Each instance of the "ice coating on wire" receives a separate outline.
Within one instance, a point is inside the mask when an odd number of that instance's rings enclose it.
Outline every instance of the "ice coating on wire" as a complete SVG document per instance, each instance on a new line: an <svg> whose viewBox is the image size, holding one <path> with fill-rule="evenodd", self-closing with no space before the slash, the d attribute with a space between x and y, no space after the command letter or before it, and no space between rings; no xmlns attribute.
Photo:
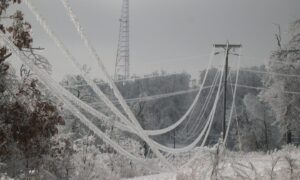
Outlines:
<svg viewBox="0 0 300 180"><path fill-rule="evenodd" d="M46 32L59 48L70 61L80 70L80 74L82 75L84 79L98 96L107 104L111 106L113 106L113 105L110 101L105 95L93 81L84 73L83 72L80 64L78 61L70 52L62 42L49 27L49 26L43 18L37 11L37 10L30 1L31 0L25 0L24 2L35 16L38 22L39 22ZM113 112L117 114L125 120L128 121L128 119L119 111L114 109L114 111Z"/></svg>
<svg viewBox="0 0 300 180"><path fill-rule="evenodd" d="M37 11L37 10L29 0L25 0L24 2L35 16L37 20L46 32L55 43L58 47L69 60L79 69L81 74L85 80L91 87L95 92L105 103L109 103L110 102L106 97L103 92L101 92L96 84L82 71L81 66L77 60L76 59L59 39L55 34L49 27L45 20L44 19ZM75 98L73 98L73 102L80 103L83 107L86 110L90 110L89 112L97 117L106 117L101 113L100 115L100 112L95 112L98 111L89 107L85 104L83 104ZM125 122L126 121L126 117L121 115L122 119L123 117ZM116 112L114 113L118 113L122 114L120 112ZM120 124L116 122L117 126Z"/></svg>
<svg viewBox="0 0 300 180"><path fill-rule="evenodd" d="M142 129L136 118L122 96L111 77L109 75L102 61L94 48L89 40L85 34L83 29L80 24L71 7L68 0L61 0L62 3L66 9L70 18L74 25L77 31L85 45L88 49L92 56L97 60L98 64L106 77L107 78L112 89L116 97L119 101L124 110L129 117L130 120L138 127ZM170 127L160 130L146 131L147 136L148 135L156 135L163 134L170 131L174 129L183 122L190 112L197 101L197 98L196 98L186 114L175 124L170 126ZM214 55L214 50L211 54L210 62L208 66L209 67L211 63L213 55ZM200 90L198 94L202 91ZM199 95L196 96L199 97Z"/></svg>
<svg viewBox="0 0 300 180"><path fill-rule="evenodd" d="M236 73L235 86L233 94L233 98L230 112L229 121L225 136L224 141L224 146L226 146L226 142L227 142L228 135L232 120L232 116L235 103L237 89L237 85L239 77L240 67L241 50L240 49L240 53L239 55L237 69Z"/></svg>
<svg viewBox="0 0 300 180"><path fill-rule="evenodd" d="M196 147L196 146L202 138L206 130L206 135L203 140L201 146L205 146L204 145L207 139L207 137L212 126L211 126L213 121L217 105L218 101L220 96L219 96L221 88L222 79L223 77L224 71L222 68L221 75L219 82L217 94L214 102L213 107L209 115L208 120L205 125L205 126L199 135L193 142L186 146L182 148L179 148L175 149L163 146L155 142L154 144L160 148L162 150L171 153L180 153L189 151Z"/></svg>
<svg viewBox="0 0 300 180"><path fill-rule="evenodd" d="M201 110L199 114L196 119L198 119L198 123L192 127L192 128L189 134L194 134L197 130L202 129L203 126L205 122L202 122L202 120L208 107L208 105L210 101L214 90L217 83L217 80L219 77L220 72L218 71L216 74L216 75L213 81L212 86L207 97L202 109ZM185 143L190 140L192 136L191 136L187 138L182 142ZM201 125L201 129L200 127Z"/></svg>
<svg viewBox="0 0 300 180"><path fill-rule="evenodd" d="M153 151L162 162L166 164L169 168L174 169L174 168L164 157L152 144L153 139L152 141L148 136L144 135L142 129L136 121L132 124L128 120L113 104L90 78L84 73L83 73L80 65L78 62L71 54L63 44L58 38L52 31L47 24L44 19L40 16L35 7L31 4L29 0L24 0L25 3L35 16L37 20L42 26L48 34L54 41L56 44L63 52L76 66L80 71L86 81L91 87L99 97L99 98L103 100L106 105L123 121L129 126L131 126L136 129L137 127L137 133L138 131L140 137L146 142L147 142ZM78 31L81 32L81 37L83 41L84 39L85 44L91 52L95 56L102 68L105 72L108 78L111 80L108 74L107 73L105 68L95 50L91 45L85 36L82 30L80 25L78 23Z"/></svg>
<svg viewBox="0 0 300 180"><path fill-rule="evenodd" d="M38 77L45 86L48 87L51 92L56 96L62 100L62 101L70 111L71 112L80 119L81 122L90 129L100 138L105 142L111 146L118 152L126 157L131 159L135 161L146 165L146 163L143 159L136 157L125 150L115 142L108 137L107 137L105 133L104 133L90 121L73 105L67 100L61 94L55 87L51 86L51 82L47 76L50 76L45 73L41 72L41 70L35 66L35 64L30 61L9 39L1 32L0 31L0 36L3 41L10 49L10 50L14 52L21 61L29 67L32 71L38 75Z"/></svg>
<svg viewBox="0 0 300 180"><path fill-rule="evenodd" d="M112 79L109 75L103 63L97 53L95 49L90 42L86 36L79 22L73 12L67 0L61 0L65 8L66 8L71 19L82 40L90 52L97 61L100 67L106 76L113 90L115 95L120 102L121 105L131 120L136 126L137 128L142 129L136 118L128 106L125 102L123 98ZM153 144L157 146L162 150L169 152L169 148L158 143L152 141L150 145L150 146ZM185 148L182 148L182 150L177 150L176 148L176 152L185 151L185 150L195 146L198 143L193 142L193 143ZM198 138L194 141L199 141ZM144 136L142 136L146 137L142 134L139 134Z"/></svg>
<svg viewBox="0 0 300 180"><path fill-rule="evenodd" d="M213 57L215 52L215 50L213 50L209 59L209 62L207 67L206 70L203 83L202 83L200 88L193 102L189 108L186 112L177 122L173 124L168 127L158 130L146 130L146 133L149 135L158 135L163 134L175 129L177 127L186 119L196 105L199 99L204 86L205 82L206 81L210 66L211 66Z"/></svg>

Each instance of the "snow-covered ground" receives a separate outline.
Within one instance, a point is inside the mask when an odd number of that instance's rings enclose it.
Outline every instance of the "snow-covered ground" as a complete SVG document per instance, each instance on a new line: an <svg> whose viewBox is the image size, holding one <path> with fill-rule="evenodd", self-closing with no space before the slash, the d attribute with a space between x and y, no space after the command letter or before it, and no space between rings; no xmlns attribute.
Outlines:
<svg viewBox="0 0 300 180"><path fill-rule="evenodd" d="M157 179L162 180L176 180L177 174L175 173L162 173L160 174L147 176L137 177L129 179L126 180L159 180Z"/></svg>
<svg viewBox="0 0 300 180"><path fill-rule="evenodd" d="M177 172L163 173L155 175L145 176L132 178L129 180L185 180L208 179L214 179L213 177L217 177L216 179L254 179L261 180L267 179L282 180L289 179L296 180L300 179L300 147L288 146L280 150L267 153L259 152L250 153L232 152L226 152L224 156L217 156L214 149L202 151L202 150L198 152L199 158L195 158L194 160L184 167L180 168Z"/></svg>

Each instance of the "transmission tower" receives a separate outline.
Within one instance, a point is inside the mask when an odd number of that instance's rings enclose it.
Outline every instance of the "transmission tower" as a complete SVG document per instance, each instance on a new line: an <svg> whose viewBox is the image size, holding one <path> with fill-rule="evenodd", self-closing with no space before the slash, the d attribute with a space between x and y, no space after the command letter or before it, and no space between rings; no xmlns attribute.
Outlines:
<svg viewBox="0 0 300 180"><path fill-rule="evenodd" d="M130 71L129 52L129 0L123 0L122 11L120 21L120 25L119 36L117 54L115 68L114 80L124 80L129 79L130 75Z"/></svg>

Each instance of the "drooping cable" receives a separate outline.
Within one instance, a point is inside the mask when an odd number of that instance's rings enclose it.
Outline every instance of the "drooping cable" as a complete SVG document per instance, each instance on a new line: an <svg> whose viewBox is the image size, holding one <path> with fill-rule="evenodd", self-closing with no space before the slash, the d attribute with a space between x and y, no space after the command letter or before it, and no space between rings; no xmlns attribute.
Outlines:
<svg viewBox="0 0 300 180"><path fill-rule="evenodd" d="M204 124L202 123L198 123L200 124L193 126L190 132L190 136L186 138L184 142L186 143L187 142L192 138L194 137L193 134L198 134L199 130L201 132L202 127L203 129ZM201 118L199 113L199 117L198 115L197 120L199 120L199 122L201 122L204 117L207 107L208 109L209 101L207 101L206 105L205 103L205 108L204 112L201 114ZM209 95L210 97L212 96L215 89L215 87L213 87L212 91ZM219 95L220 97L223 91L223 88L222 87L221 92ZM217 98L216 95L215 98ZM219 96L218 98L220 98Z"/></svg>
<svg viewBox="0 0 300 180"><path fill-rule="evenodd" d="M256 60L262 60L265 62L262 64L266 65L270 63L275 64L273 63L277 63L289 65L300 66L300 63L298 62L288 62L274 59L273 58L270 62L268 57L262 58L264 57L258 58L260 57L243 56L242 57L243 59Z"/></svg>
<svg viewBox="0 0 300 180"><path fill-rule="evenodd" d="M180 119L173 124L165 128L158 130L145 130L145 131L148 135L152 135L152 136L156 135L160 135L168 132L173 130L179 126L182 122L186 120L188 116L196 105L199 100L201 93L203 90L204 85L206 81L209 70L211 66L213 57L215 52L214 48L213 50L210 57L209 62L207 66L203 82L194 100L187 111L185 113Z"/></svg>
<svg viewBox="0 0 300 180"><path fill-rule="evenodd" d="M262 87L258 87L247 85L241 84L237 84L238 87L252 89L260 90L271 89L269 88ZM300 95L300 92L298 91L283 91L283 93L296 95Z"/></svg>
<svg viewBox="0 0 300 180"><path fill-rule="evenodd" d="M213 107L208 118L208 120L205 125L205 126L197 138L191 143L182 148L177 148L175 149L163 146L156 142L153 143L160 149L166 152L173 153L175 154L189 151L193 149L199 142L202 138L205 133L210 131L215 114L218 101L220 96L219 96L221 88L222 79L224 74L224 69L222 69L221 72L221 76L219 80L219 83L217 92L216 97L214 102ZM207 139L207 134L204 138L202 145L203 147Z"/></svg>
<svg viewBox="0 0 300 180"><path fill-rule="evenodd" d="M75 57L74 57L63 43L55 34L51 29L45 20L38 12L36 8L30 1L31 0L24 0L24 2L35 17L36 19L43 28L45 31L63 53L80 71L80 73L83 77L85 81L89 84L94 91L105 103L110 105L110 101L109 100L105 95L91 79L83 72L80 64ZM98 110L93 110L86 105L81 103L85 109L85 110L89 109L91 114L95 114L99 115L97 116L98 118L100 114L95 112ZM127 121L127 123L130 123L128 119L119 112L114 109L116 111L112 111L118 114L120 118L122 118L123 121ZM77 100L79 104L80 100L79 101ZM73 99L76 100L76 99L77 98ZM126 128L129 129L131 128Z"/></svg>
<svg viewBox="0 0 300 180"><path fill-rule="evenodd" d="M182 73L169 73L171 74L159 75L151 75L144 77L131 78L131 79L118 80L114 81L115 83L126 82L131 82L147 79L152 79L165 77L177 75ZM74 85L68 86L63 86L66 88L71 88L82 87L86 87L90 85L87 84L82 84L78 85ZM98 85L108 84L105 82L97 82L99 83L95 83Z"/></svg>
<svg viewBox="0 0 300 180"><path fill-rule="evenodd" d="M236 103L234 100L233 104L234 108L233 106L235 115L235 120L237 124L237 128L238 126L238 117L236 105ZM234 94L234 86L233 88L234 84L231 82L233 82L231 78L231 74L229 74L229 80L231 89L231 93ZM238 136L240 136L239 132L238 131ZM226 144L225 145L226 147Z"/></svg>
<svg viewBox="0 0 300 180"><path fill-rule="evenodd" d="M213 109L210 114L209 117L211 118L210 121L207 121L211 124L212 124L213 118L214 114L215 116L215 112L217 104L217 103L219 100L220 90L221 84L223 77L224 72L224 68L222 68L222 73L219 84L217 95L218 98L216 98L213 106ZM196 155L195 153L191 159L190 157L190 160L181 166L180 169L181 169L188 166L189 165L196 159L199 158L197 153ZM210 124L210 128L207 129L206 136L204 140L203 139L201 146L199 147L203 148L206 142L211 126ZM225 63L225 58L227 57L224 57L224 60L223 67ZM213 112L214 110L214 113L211 113Z"/></svg>
<svg viewBox="0 0 300 180"><path fill-rule="evenodd" d="M96 59L100 68L109 82L109 84L113 91L115 96L118 100L131 121L137 126L135 127L142 129L138 121L133 113L127 104L116 86L114 82L108 73L101 59L90 41L87 37L83 29L78 20L71 7L68 0L60 0L64 6L67 11L69 16L79 35L81 39L84 43L86 47L94 58ZM180 123L175 124L177 125L167 128L163 130L155 130L157 131L152 130L146 131L147 136L148 135L157 135L162 134L168 132L168 130L176 128Z"/></svg>
<svg viewBox="0 0 300 180"><path fill-rule="evenodd" d="M195 119L196 122L197 120L197 124L194 124L189 131L190 136L186 137L183 143L185 143L192 137L195 132L195 129L202 129L205 123L204 121L203 123L203 118L208 107L210 100L211 102L212 95L214 91L215 87L216 89L217 79L218 79L220 75L220 71L217 71L214 78L210 89L207 96L206 97L204 104L203 104L201 109L199 113ZM186 125L182 130L184 132L187 127L187 123L190 123L187 120ZM202 126L201 128L199 127ZM190 119L192 119L191 117ZM187 135L187 132L186 133Z"/></svg>
<svg viewBox="0 0 300 180"><path fill-rule="evenodd" d="M121 103L123 102L121 101L120 101ZM111 84L113 84L112 82ZM104 67L104 66L103 65L103 67ZM115 91L116 91L116 90L115 89ZM137 124L138 126L138 123ZM141 133L142 133L142 132L141 131Z"/></svg>
<svg viewBox="0 0 300 180"><path fill-rule="evenodd" d="M220 94L222 93L220 93L222 78L223 80L223 75L225 74L225 70L223 68L222 70L222 74L220 78L220 83L218 89L218 91L216 95L217 96L216 101L213 107L214 111L213 109L214 113L212 114L211 112L210 117L211 115L210 119L211 117L210 123L205 136L203 141L202 142L201 147L203 147L204 146L209 135L211 130L215 114L216 108L217 108L217 104L219 100L220 96L221 98ZM226 54L224 57L224 66L225 64Z"/></svg>
<svg viewBox="0 0 300 180"><path fill-rule="evenodd" d="M80 73L84 79L86 81L96 94L98 96L107 104L111 106L113 106L113 105L110 101L105 95L94 82L93 80L86 75L86 73L84 73L79 62L78 61L70 52L60 39L55 34L51 29L44 19L38 12L36 8L30 1L31 0L24 0L24 2L32 13L33 13L36 19L43 28L45 31L58 47L63 53L80 71ZM119 111L114 110L116 111L112 111L117 114L124 119L124 122L127 118Z"/></svg>
<svg viewBox="0 0 300 180"><path fill-rule="evenodd" d="M106 136L106 134L104 133L90 121L71 103L63 96L61 94L52 84L48 77L47 78L46 72L42 72L33 62L24 55L24 53L19 50L8 37L0 31L0 36L3 41L16 56L27 66L33 71L44 85L57 97L61 100L62 100L65 105L70 111L72 113L77 117L78 117L81 122L90 129L100 138L105 142L115 149L118 152L126 157L131 159L137 162L149 167L144 160L135 156L128 152L120 146L115 142Z"/></svg>
<svg viewBox="0 0 300 180"><path fill-rule="evenodd" d="M48 34L60 48L69 59L73 60L73 63L77 64L77 68L79 68L78 65L78 63L74 62L75 58L72 59L68 53L67 49L63 46L62 42L58 39L49 27L45 21L39 14L36 9L32 4L30 4L28 0L24 0L24 1L28 6L29 8L33 13L36 17L38 21L42 26ZM142 132L138 131L137 131L139 136L147 142L151 147L151 143L150 139L145 140L148 137L143 136ZM115 113L120 116L118 117L122 120L125 121L127 120L126 117L119 115L122 113ZM160 153L156 150L155 151L152 145L152 149L156 154ZM132 126L129 122L125 122L129 127ZM95 83L91 81L87 81L87 83L91 84ZM114 106L112 107L108 106L111 108L116 111L117 110ZM164 159L163 156L159 155L161 156L159 157L161 160ZM95 86L94 84L94 91L96 87L97 88L96 84ZM169 162L163 161L167 164ZM102 97L100 96L100 98L104 98ZM105 99L105 94L104 97ZM100 89L99 91L101 91Z"/></svg>
<svg viewBox="0 0 300 180"><path fill-rule="evenodd" d="M200 129L200 132L203 127L203 123L200 128L199 127L199 125L193 126L194 127L190 134L193 135L194 134L198 134L198 132ZM223 88L222 86L221 91L219 95L219 99L220 98L224 90L224 86ZM190 140L193 136L189 136L191 137L186 138L184 142L184 143ZM202 119L204 115L203 113L200 119L200 123L201 122L201 118ZM230 77L231 76L228 76L228 80ZM232 71L229 71L229 75L230 73Z"/></svg>
<svg viewBox="0 0 300 180"><path fill-rule="evenodd" d="M188 132L192 131L187 129L190 124L191 120L193 119L197 122L196 126L195 123L192 128L196 127L195 126L199 127L199 124L205 124L203 123L202 122L202 117L200 121L199 119L200 117L204 112L205 114L207 107L207 101L208 103L211 99L211 96L212 92L216 85L216 81L215 81L217 76L219 75L219 70L215 75L214 79L212 83L212 85L210 85L209 91L207 97L206 95L205 101L201 108L201 109L196 117L197 118L191 118L194 117L193 112L195 112L195 111L197 107L194 107L194 109L191 113L188 120L186 121L184 126L180 129L179 135L176 137L180 138L184 138L184 142L183 143L187 142L186 140L187 138ZM195 114L196 116L196 113Z"/></svg>
<svg viewBox="0 0 300 180"><path fill-rule="evenodd" d="M275 72L262 71L256 70L246 69L242 69L239 71L250 72L264 74L273 75L280 76L289 77L293 77L300 78L300 75L290 74L279 73Z"/></svg>
<svg viewBox="0 0 300 180"><path fill-rule="evenodd" d="M157 100L165 98L169 98L170 97L182 95L192 93L199 92L199 88L193 88L195 89L191 89L179 91L169 93L153 95L151 96L147 96L136 98L126 99L124 100L128 103L139 102L144 102ZM94 105L102 104L104 103L98 102L94 102L89 104ZM203 87L203 91L205 89L208 89L212 87L212 85L207 86ZM117 101L111 101L114 103L120 103Z"/></svg>
<svg viewBox="0 0 300 180"><path fill-rule="evenodd" d="M238 61L236 73L236 78L234 90L232 103L230 113L229 120L225 136L223 144L224 144L225 147L226 145L227 140L229 132L229 131L231 124L232 120L232 116L235 102L237 89L237 85L239 77L240 67L241 55L240 57L242 50L240 50Z"/></svg>
<svg viewBox="0 0 300 180"><path fill-rule="evenodd" d="M136 129L142 139L146 142L147 142L150 147L160 160L166 164L169 168L174 169L174 167L168 162L166 160L162 154L152 145L152 141L147 136L143 135L143 133L140 126L138 126L136 122L132 124L128 120L113 104L106 96L101 90L86 74L82 72L80 65L78 62L71 54L49 27L46 22L37 11L37 9L31 4L30 0L25 0L24 2L33 13L35 16L37 20L42 26L48 34L54 41L56 44L71 61L75 64L77 68L81 70L81 74L86 81L91 87L95 92L116 115L128 125L131 126ZM114 87L113 89L117 87L115 85L114 83L107 73L105 68L95 50L91 45L88 40L85 36L82 30L80 25L78 23L77 30L82 33L81 34L82 40L84 40L85 44L94 56L95 56L100 62L98 63L103 65L101 66L106 73L105 73L112 83ZM116 90L119 94L118 97L120 97L120 93ZM121 105L124 104L122 101ZM74 18L75 22L77 21Z"/></svg>

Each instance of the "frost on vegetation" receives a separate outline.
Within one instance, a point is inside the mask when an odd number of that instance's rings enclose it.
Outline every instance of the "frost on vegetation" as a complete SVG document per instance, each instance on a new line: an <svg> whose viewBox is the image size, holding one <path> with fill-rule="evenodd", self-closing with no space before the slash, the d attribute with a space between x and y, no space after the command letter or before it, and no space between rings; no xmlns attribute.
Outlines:
<svg viewBox="0 0 300 180"><path fill-rule="evenodd" d="M221 159L215 167L213 159L207 158L203 158L195 159L193 163L187 168L182 169L177 175L177 180L181 180L212 179L232 179L237 180L242 179L265 180L263 179L278 180L286 179L289 180L295 180L300 178L300 148L295 146L285 146L280 150L276 150L265 153L257 152L259 153L250 153L228 152L225 155L224 159ZM213 173L213 171L217 171L217 173ZM214 152L214 149L209 152Z"/></svg>
<svg viewBox="0 0 300 180"><path fill-rule="evenodd" d="M14 180L14 179L9 177L5 174L0 174L0 180Z"/></svg>

